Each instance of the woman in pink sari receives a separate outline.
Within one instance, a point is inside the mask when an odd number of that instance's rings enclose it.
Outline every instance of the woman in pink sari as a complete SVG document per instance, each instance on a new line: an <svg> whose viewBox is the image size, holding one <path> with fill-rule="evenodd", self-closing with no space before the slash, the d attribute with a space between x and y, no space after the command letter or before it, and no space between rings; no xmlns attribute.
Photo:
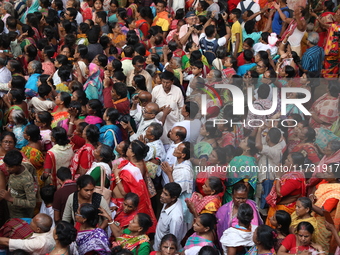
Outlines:
<svg viewBox="0 0 340 255"><path fill-rule="evenodd" d="M339 91L338 87L336 83L329 83L326 94L325 94L315 101L310 110L312 115L310 121L310 126L313 128L318 128L323 127L328 128L338 119L339 115L338 107L339 103Z"/></svg>
<svg viewBox="0 0 340 255"><path fill-rule="evenodd" d="M92 163L95 161L94 154L94 150L98 147L99 143L99 135L100 135L98 127L92 124L89 125L84 128L82 136L85 140L85 145L84 145L77 151L72 160L70 168L74 180L76 180L81 176L85 174L91 167Z"/></svg>
<svg viewBox="0 0 340 255"><path fill-rule="evenodd" d="M152 208L148 189L140 169L134 164L131 162L139 163L143 160L146 155L148 151L148 146L138 140L134 140L130 145L126 153L128 159L123 161L118 165L113 166L113 176L111 188L113 191L114 203L119 206L124 201L124 197L127 193L132 192L138 195L140 200L139 207L139 212L148 214L152 218L153 226L149 229L148 233L154 233L156 228L157 221Z"/></svg>
<svg viewBox="0 0 340 255"><path fill-rule="evenodd" d="M254 213L254 216L251 222L252 225L258 226L263 224L263 222L257 208L256 203L252 200L248 199L248 190L247 186L243 183L239 183L233 186L232 195L232 201L231 201L224 205L218 210L216 214L217 220L217 235L219 240L225 230L231 227L238 225L238 221L237 216L238 209L241 204L245 203L249 204L252 208Z"/></svg>

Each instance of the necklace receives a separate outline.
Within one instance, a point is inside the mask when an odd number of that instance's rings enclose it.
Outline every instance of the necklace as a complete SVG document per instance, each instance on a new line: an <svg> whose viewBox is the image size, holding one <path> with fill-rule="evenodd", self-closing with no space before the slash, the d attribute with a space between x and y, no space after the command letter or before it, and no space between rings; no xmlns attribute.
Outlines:
<svg viewBox="0 0 340 255"><path fill-rule="evenodd" d="M68 253L68 249L66 248L62 248L58 250L54 253L57 254L67 254ZM62 251L63 251L63 253L59 253Z"/></svg>

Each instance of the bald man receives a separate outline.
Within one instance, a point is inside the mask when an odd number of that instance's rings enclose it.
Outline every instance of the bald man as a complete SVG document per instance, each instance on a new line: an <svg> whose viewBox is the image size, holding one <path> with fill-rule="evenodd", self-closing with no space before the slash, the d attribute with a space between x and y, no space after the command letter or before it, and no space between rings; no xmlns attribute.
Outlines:
<svg viewBox="0 0 340 255"><path fill-rule="evenodd" d="M123 127L127 130L130 137L130 141L136 140L137 139L141 136L145 136L145 133L147 129L150 125L152 123L159 123L159 121L155 118L156 116L159 112L159 106L155 103L148 103L145 107L142 112L142 118L137 130L136 133L133 130L129 122L125 127L124 121L123 123L121 123Z"/></svg>
<svg viewBox="0 0 340 255"><path fill-rule="evenodd" d="M21 249L33 255L37 255L46 254L50 253L55 245L55 240L54 242L53 234L51 229L52 223L52 219L48 214L38 213L32 220L30 224L31 229L34 233L30 238L26 239L12 239L5 237L0 237L0 245L8 246L10 251Z"/></svg>
<svg viewBox="0 0 340 255"><path fill-rule="evenodd" d="M166 159L165 161L171 166L173 166L176 162L177 158L173 154L176 148L185 140L187 133L187 131L185 127L179 126L175 126L169 131L168 136L170 138L171 142L166 154ZM162 172L162 178L163 178L162 182L163 186L168 183L170 182L169 179L168 175L164 172Z"/></svg>
<svg viewBox="0 0 340 255"><path fill-rule="evenodd" d="M132 118L134 118L137 128L142 119L142 115L143 115L142 111L147 104L151 102L152 98L152 94L146 91L142 91L137 95L135 95L132 99L132 105L130 110L130 114Z"/></svg>

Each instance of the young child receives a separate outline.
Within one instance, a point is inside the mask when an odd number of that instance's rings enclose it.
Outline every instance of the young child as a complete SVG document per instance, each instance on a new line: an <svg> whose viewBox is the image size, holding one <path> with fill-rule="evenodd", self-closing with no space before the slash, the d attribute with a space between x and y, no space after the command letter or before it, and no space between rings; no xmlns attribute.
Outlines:
<svg viewBox="0 0 340 255"><path fill-rule="evenodd" d="M55 226L54 219L54 211L52 206L53 202L54 194L56 191L56 187L52 185L48 185L43 187L42 187L40 191L40 195L42 200L42 203L40 209L40 213L44 213L48 215L52 218L52 230Z"/></svg>
<svg viewBox="0 0 340 255"><path fill-rule="evenodd" d="M74 132L70 140L71 142L72 148L74 152L76 152L85 144L85 140L82 136L83 131L88 124L89 123L83 122L82 122L78 124L75 131Z"/></svg>
<svg viewBox="0 0 340 255"><path fill-rule="evenodd" d="M43 151L47 151L52 148L51 136L51 132L52 130L51 125L53 118L49 111L42 111L41 112L37 112L35 116L35 125L37 125L40 129L40 134L42 138L41 142L43 146Z"/></svg>
<svg viewBox="0 0 340 255"><path fill-rule="evenodd" d="M230 19L232 20L233 24L231 29L232 37L231 35L232 47L232 53L234 57L237 57L238 53L240 53L242 50L242 28L240 22L238 21L241 15L241 10L237 9L233 9L230 14Z"/></svg>
<svg viewBox="0 0 340 255"><path fill-rule="evenodd" d="M290 234L289 227L291 223L291 217L289 213L283 210L278 210L273 217L270 218L270 222L276 229L278 235L276 244L274 247L275 251L277 252L282 242L285 238L286 236Z"/></svg>
<svg viewBox="0 0 340 255"><path fill-rule="evenodd" d="M53 101L47 100L49 99L51 95L52 89L49 85L44 84L38 87L38 92L39 96L37 97L33 97L32 100L30 100L28 104L29 108L31 108L33 112L38 112L45 111L52 112L52 111L56 105L55 104Z"/></svg>
<svg viewBox="0 0 340 255"><path fill-rule="evenodd" d="M127 92L128 94L127 88L125 83L119 82L117 83L115 83L111 91L111 96L114 108L118 110L121 114L129 114L130 108L130 103L127 97Z"/></svg>
<svg viewBox="0 0 340 255"><path fill-rule="evenodd" d="M189 81L189 84L186 92L186 96L190 96L193 90L191 85L195 78L200 77L202 78L203 65L202 61L198 60L192 63L189 69L191 72L191 74L184 73L183 75L185 80Z"/></svg>
<svg viewBox="0 0 340 255"><path fill-rule="evenodd" d="M70 93L71 95L71 92L68 86L69 82L68 81L71 74L71 70L66 66L60 66L58 70L58 76L60 77L61 83L57 84L55 89L57 93L64 92Z"/></svg>

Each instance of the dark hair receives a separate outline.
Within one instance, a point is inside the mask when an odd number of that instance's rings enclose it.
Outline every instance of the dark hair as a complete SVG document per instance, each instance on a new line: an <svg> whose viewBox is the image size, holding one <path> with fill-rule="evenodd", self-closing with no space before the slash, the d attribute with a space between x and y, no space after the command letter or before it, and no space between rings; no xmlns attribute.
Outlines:
<svg viewBox="0 0 340 255"><path fill-rule="evenodd" d="M328 90L331 96L334 97L338 98L339 96L339 91L338 84L336 83L329 83L328 86Z"/></svg>
<svg viewBox="0 0 340 255"><path fill-rule="evenodd" d="M199 60L202 58L202 53L198 50L196 50L192 52L190 56L190 63L194 61Z"/></svg>
<svg viewBox="0 0 340 255"><path fill-rule="evenodd" d="M177 183L175 182L171 182L166 184L165 183L164 188L167 192L168 191L171 198L179 198L180 194L181 194L182 190L181 186Z"/></svg>
<svg viewBox="0 0 340 255"><path fill-rule="evenodd" d="M17 141L17 139L14 133L12 133L14 132L4 131L0 137L0 143L2 143L2 142L6 136L10 136L14 141L14 146L16 145Z"/></svg>
<svg viewBox="0 0 340 255"><path fill-rule="evenodd" d="M210 25L205 28L205 33L207 37L212 37L214 34L216 30L215 26L214 25Z"/></svg>
<svg viewBox="0 0 340 255"><path fill-rule="evenodd" d="M151 60L154 64L156 66L160 69L160 56L156 53L152 53L151 56Z"/></svg>
<svg viewBox="0 0 340 255"><path fill-rule="evenodd" d="M46 185L40 189L40 195L42 199L46 205L51 204L53 201L54 195L56 191L56 187L52 185Z"/></svg>
<svg viewBox="0 0 340 255"><path fill-rule="evenodd" d="M115 124L118 119L120 115L119 111L117 109L113 108L107 108L106 112L106 116L108 117L110 122L114 124Z"/></svg>
<svg viewBox="0 0 340 255"><path fill-rule="evenodd" d="M206 130L206 131L210 134L206 137L211 138L221 137L222 134L221 133L217 127L217 125L215 125L213 121L206 121L204 125Z"/></svg>
<svg viewBox="0 0 340 255"><path fill-rule="evenodd" d="M144 159L146 156L149 150L149 146L145 145L144 143L138 140L133 140L131 143L131 147L132 151L135 155L135 157L138 161Z"/></svg>
<svg viewBox="0 0 340 255"><path fill-rule="evenodd" d="M190 62L190 65L196 67L200 69L203 69L203 65L202 61L198 60Z"/></svg>
<svg viewBox="0 0 340 255"><path fill-rule="evenodd" d="M231 14L234 14L238 20L241 16L242 12L240 9L235 8L235 10L234 8L231 12Z"/></svg>
<svg viewBox="0 0 340 255"><path fill-rule="evenodd" d="M4 163L8 166L10 167L19 166L21 165L23 158L23 157L20 151L15 149L8 151L3 159Z"/></svg>
<svg viewBox="0 0 340 255"><path fill-rule="evenodd" d="M190 119L194 119L196 116L199 110L198 104L196 102L190 101L188 101L184 103L185 107L185 111L189 113L190 115Z"/></svg>
<svg viewBox="0 0 340 255"><path fill-rule="evenodd" d="M316 133L314 129L311 127L306 127L307 131L305 135L306 139L307 138L306 142L309 143L314 143L316 137Z"/></svg>
<svg viewBox="0 0 340 255"><path fill-rule="evenodd" d="M253 57L253 52L250 50L244 50L244 59L247 61L251 61Z"/></svg>
<svg viewBox="0 0 340 255"><path fill-rule="evenodd" d="M139 90L147 91L146 84L146 80L144 76L142 75L138 75L138 74L134 76L133 79L136 84L137 88L141 89Z"/></svg>
<svg viewBox="0 0 340 255"><path fill-rule="evenodd" d="M110 44L110 39L109 37L105 35L105 36L100 37L99 42L103 48L104 49L108 48Z"/></svg>
<svg viewBox="0 0 340 255"><path fill-rule="evenodd" d="M291 217L289 213L283 210L278 210L277 212L276 210L275 216L276 220L279 225L281 225L281 228L279 228L280 232L285 236L289 235L290 233L290 229L289 229L291 222Z"/></svg>
<svg viewBox="0 0 340 255"><path fill-rule="evenodd" d="M86 137L89 142L93 145L97 145L98 143L100 134L99 129L96 125L92 124L89 124L86 129Z"/></svg>
<svg viewBox="0 0 340 255"><path fill-rule="evenodd" d="M9 60L8 63L12 69L14 69L13 73L18 73L22 74L22 67L20 62L16 60ZM12 79L12 88L13 86L13 79L16 78L25 79L21 76L13 76ZM22 83L26 83L26 79L25 82Z"/></svg>
<svg viewBox="0 0 340 255"><path fill-rule="evenodd" d="M55 143L61 146L65 146L65 145L69 144L70 141L69 140L65 129L61 127L56 127L52 129L51 136L55 139Z"/></svg>
<svg viewBox="0 0 340 255"><path fill-rule="evenodd" d="M126 46L123 50L125 56L131 58L132 58L132 57L134 53L134 48L131 46Z"/></svg>
<svg viewBox="0 0 340 255"><path fill-rule="evenodd" d="M220 178L213 176L211 176L208 178L209 182L209 186L211 190L215 191L215 195L221 193L223 190L223 186L222 182Z"/></svg>
<svg viewBox="0 0 340 255"><path fill-rule="evenodd" d="M155 140L159 140L161 137L163 133L163 126L159 123L153 122L152 124L151 122L150 126L148 126L152 128L151 135L153 135Z"/></svg>
<svg viewBox="0 0 340 255"><path fill-rule="evenodd" d="M254 212L252 208L249 204L245 203L241 203L243 204L239 205L237 216L238 221L243 224L247 227L249 226L254 216Z"/></svg>
<svg viewBox="0 0 340 255"><path fill-rule="evenodd" d="M121 71L123 71L122 67L122 63L121 61L117 59L113 59L111 63L114 70L114 72Z"/></svg>
<svg viewBox="0 0 340 255"><path fill-rule="evenodd" d="M99 101L101 100L96 99L92 99L88 101L88 104L90 108L94 111L94 115L98 117L102 118L102 114L103 106L101 102Z"/></svg>
<svg viewBox="0 0 340 255"><path fill-rule="evenodd" d="M128 97L127 96L127 94L128 92L126 84L122 82L119 82L115 83L113 88L116 92L116 94L122 98Z"/></svg>
<svg viewBox="0 0 340 255"><path fill-rule="evenodd" d="M309 232L311 234L313 234L315 229L314 228L312 224L308 222L302 221L304 222L300 222L297 226L296 230L297 232L301 230L305 230Z"/></svg>
<svg viewBox="0 0 340 255"><path fill-rule="evenodd" d="M61 66L58 70L58 72L57 70L58 76L59 76L61 81L64 82L68 81L71 74L71 70L66 66Z"/></svg>
<svg viewBox="0 0 340 255"><path fill-rule="evenodd" d="M259 55L261 60L267 59L267 61L269 57L268 52L264 51L259 51L257 54Z"/></svg>
<svg viewBox="0 0 340 255"><path fill-rule="evenodd" d="M100 12L96 12L97 18L103 19L101 20L105 23L106 23L107 13L104 11L98 11Z"/></svg>
<svg viewBox="0 0 340 255"><path fill-rule="evenodd" d="M189 52L189 50L193 47L194 43L193 41L189 41L186 45L185 48L185 52Z"/></svg>
<svg viewBox="0 0 340 255"><path fill-rule="evenodd" d="M65 65L70 65L69 61L67 57L68 56L62 55L64 54L59 54L56 58L55 60L59 62L58 63L62 65L62 66Z"/></svg>
<svg viewBox="0 0 340 255"><path fill-rule="evenodd" d="M97 31L97 28L96 30L93 26L87 33L87 37L90 44L94 44L97 43L97 42L99 38L100 31Z"/></svg>
<svg viewBox="0 0 340 255"><path fill-rule="evenodd" d="M272 128L268 131L268 135L269 137L271 142L275 144L278 144L281 138L281 131L277 128Z"/></svg>
<svg viewBox="0 0 340 255"><path fill-rule="evenodd" d="M124 196L124 200L128 200L132 201L134 207L137 208L139 204L140 200L138 195L134 193L130 192L128 193Z"/></svg>
<svg viewBox="0 0 340 255"><path fill-rule="evenodd" d="M46 124L46 126L50 126L52 122L53 118L51 114L47 111L40 111L42 112L38 112L37 115L41 123Z"/></svg>
<svg viewBox="0 0 340 255"><path fill-rule="evenodd" d="M36 45L31 44L27 46L26 49L26 54L27 54L29 58L29 62L35 60L35 59L37 56L38 52L36 47L34 46Z"/></svg>
<svg viewBox="0 0 340 255"><path fill-rule="evenodd" d="M84 22L83 22L79 24L79 28L81 32L81 33L85 34L89 31L90 27L89 24L88 24Z"/></svg>
<svg viewBox="0 0 340 255"><path fill-rule="evenodd" d="M70 7L70 8L65 9L70 12L70 15L68 15L74 19L76 18L77 14L77 10L74 8ZM98 13L97 11L97 15L98 17Z"/></svg>
<svg viewBox="0 0 340 255"><path fill-rule="evenodd" d="M270 250L273 248L277 241L277 234L275 230L270 227L266 225L259 225L256 230L257 236L257 240L266 250Z"/></svg>
<svg viewBox="0 0 340 255"><path fill-rule="evenodd" d="M77 98L76 102L77 101L83 106L85 106L88 102L88 98L87 100L86 93L82 90L76 90L72 93L76 93L77 97Z"/></svg>
<svg viewBox="0 0 340 255"><path fill-rule="evenodd" d="M270 93L270 86L267 84L264 83L260 85L258 89L258 97L261 99L267 99Z"/></svg>
<svg viewBox="0 0 340 255"><path fill-rule="evenodd" d="M86 58L86 56L88 53L88 49L86 45L83 45L81 44L77 46L77 52L79 53L82 58Z"/></svg>
<svg viewBox="0 0 340 255"><path fill-rule="evenodd" d="M114 246L116 247L112 247L111 252L112 255L133 255L133 253L129 250L128 249L124 249L120 246ZM110 0L112 1L114 0Z"/></svg>
<svg viewBox="0 0 340 255"><path fill-rule="evenodd" d="M71 170L67 167L60 167L57 171L56 175L57 175L58 178L62 181L68 180L72 179L72 175Z"/></svg>
<svg viewBox="0 0 340 255"><path fill-rule="evenodd" d="M126 77L122 71L115 71L113 75L113 77L120 81L125 82L126 78Z"/></svg>
<svg viewBox="0 0 340 255"><path fill-rule="evenodd" d="M203 213L198 216L198 217L200 220L201 225L206 228L208 227L209 229L209 231L214 231L215 227L215 226L217 223L217 219L215 215L213 214L207 213Z"/></svg>
<svg viewBox="0 0 340 255"><path fill-rule="evenodd" d="M34 125L27 125L25 129L26 135L31 137L30 138L29 141L35 142L35 143L39 141L40 140L42 140L42 138L40 134L40 130L38 126Z"/></svg>
<svg viewBox="0 0 340 255"><path fill-rule="evenodd" d="M106 55L102 54L98 54L98 61L101 67L105 68L107 66L108 62L108 57Z"/></svg>
<svg viewBox="0 0 340 255"><path fill-rule="evenodd" d="M63 103L64 101L64 105L67 109L68 108L71 101L71 97L69 93L65 92L60 92L60 99Z"/></svg>
<svg viewBox="0 0 340 255"><path fill-rule="evenodd" d="M92 227L96 227L97 224L99 219L98 213L98 209L92 204L88 203L84 203L80 205L80 216L81 214L83 218L87 218L86 219L87 224Z"/></svg>
<svg viewBox="0 0 340 255"><path fill-rule="evenodd" d="M232 194L235 194L237 192L247 192L248 194L248 189L246 185L243 183L239 183L235 184L232 188Z"/></svg>
<svg viewBox="0 0 340 255"><path fill-rule="evenodd" d="M26 99L24 90L22 89L12 88L10 91L11 97L12 95L12 100L15 101L16 104L20 104L21 103Z"/></svg>
<svg viewBox="0 0 340 255"><path fill-rule="evenodd" d="M65 221L61 221L56 225L55 230L56 228L56 235L58 236L58 240L62 247L66 247L76 240L77 235L77 231L74 226L70 223Z"/></svg>
<svg viewBox="0 0 340 255"><path fill-rule="evenodd" d="M79 177L76 182L79 189L82 189L86 187L87 185L92 184L94 187L95 185L95 181L93 177L89 175L83 175Z"/></svg>
<svg viewBox="0 0 340 255"><path fill-rule="evenodd" d="M292 66L288 65L286 65L284 69L285 70L285 74L287 74L287 78L294 78L296 74L295 70Z"/></svg>
<svg viewBox="0 0 340 255"><path fill-rule="evenodd" d="M206 245L208 246L203 246L200 250L198 254L199 255L220 255L219 251L215 248L211 246L210 246Z"/></svg>
<svg viewBox="0 0 340 255"><path fill-rule="evenodd" d="M143 213L139 213L137 214L138 218L138 223L141 228L142 226L142 231L143 233L147 232L149 228L153 225L153 223L150 216L147 214Z"/></svg>
<svg viewBox="0 0 340 255"><path fill-rule="evenodd" d="M22 33L24 33L28 32L28 36L27 34L28 37L33 37L35 33L34 32L34 31L31 27L30 25L24 24L22 26Z"/></svg>
<svg viewBox="0 0 340 255"><path fill-rule="evenodd" d="M161 247L164 243L168 241L173 243L175 247L176 250L178 250L178 246L177 242L178 244L177 237L175 235L171 234L167 234L163 236L161 240L159 250L161 250Z"/></svg>
<svg viewBox="0 0 340 255"><path fill-rule="evenodd" d="M132 61L132 65L136 65L138 63L145 63L145 61L144 57L143 57L139 55L138 55L134 57L133 57Z"/></svg>
<svg viewBox="0 0 340 255"><path fill-rule="evenodd" d="M305 158L303 154L299 152L294 152L292 153L291 154L292 160L294 165L303 165L304 163Z"/></svg>
<svg viewBox="0 0 340 255"><path fill-rule="evenodd" d="M254 20L249 20L245 22L245 24L244 28L246 32L248 35L252 33L253 33L255 27L256 21Z"/></svg>
<svg viewBox="0 0 340 255"><path fill-rule="evenodd" d="M186 155L184 158L184 160L186 160L190 159L190 142L183 142L182 145L183 143L185 147L183 149L182 153Z"/></svg>
<svg viewBox="0 0 340 255"><path fill-rule="evenodd" d="M113 152L111 147L105 144L101 144L100 157L102 157L102 162L106 163L110 163L114 158Z"/></svg>

